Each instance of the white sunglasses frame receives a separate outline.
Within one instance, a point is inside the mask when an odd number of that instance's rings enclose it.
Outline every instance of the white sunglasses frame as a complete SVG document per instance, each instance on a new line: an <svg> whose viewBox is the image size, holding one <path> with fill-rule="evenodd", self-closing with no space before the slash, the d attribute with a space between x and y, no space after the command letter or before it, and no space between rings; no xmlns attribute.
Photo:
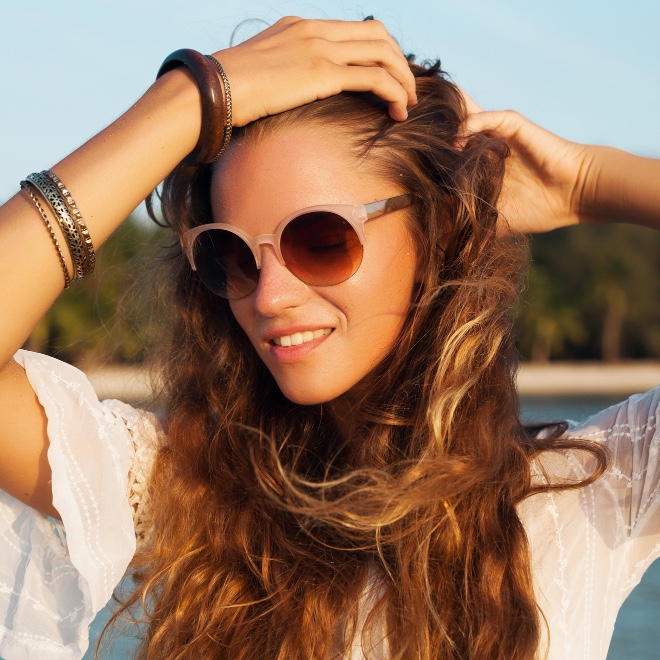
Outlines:
<svg viewBox="0 0 660 660"><path fill-rule="evenodd" d="M365 243L364 225L368 221L384 215L414 205L414 196L409 193L399 195L363 205L355 205L333 204L308 207L294 212L282 220L278 225L275 234L262 234L253 236L236 226L228 223L210 223L198 226L184 232L181 237L181 244L193 271L197 270L194 258L194 247L195 239L203 232L214 229L223 229L240 237L250 248L253 254L257 269L261 269L261 253L260 246L268 244L272 246L281 264L286 266L280 247L281 236L287 225L301 215L312 212L329 212L337 214L346 220L354 229L363 247Z"/></svg>

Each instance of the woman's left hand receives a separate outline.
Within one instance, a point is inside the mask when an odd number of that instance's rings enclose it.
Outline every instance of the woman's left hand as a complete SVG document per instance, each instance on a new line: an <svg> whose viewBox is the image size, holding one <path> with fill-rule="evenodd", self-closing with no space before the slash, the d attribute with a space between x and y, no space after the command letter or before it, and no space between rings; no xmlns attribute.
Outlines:
<svg viewBox="0 0 660 660"><path fill-rule="evenodd" d="M492 131L502 137L510 147L511 154L506 164L506 173L503 189L498 203L503 231L533 233L546 231L578 223L582 177L589 160L588 151L584 146L563 139L536 125L515 111L484 111L469 97L464 93L468 114L464 129L465 135L486 130Z"/></svg>
<svg viewBox="0 0 660 660"><path fill-rule="evenodd" d="M618 222L638 224L660 229L660 161L637 156L612 148L578 144L561 138L540 127L514 111L484 111L467 95L463 93L468 112L464 128L465 137L478 131L489 130L501 136L511 148L511 154L506 164L506 173L502 192L498 202L503 232L538 233L580 223L604 223Z"/></svg>

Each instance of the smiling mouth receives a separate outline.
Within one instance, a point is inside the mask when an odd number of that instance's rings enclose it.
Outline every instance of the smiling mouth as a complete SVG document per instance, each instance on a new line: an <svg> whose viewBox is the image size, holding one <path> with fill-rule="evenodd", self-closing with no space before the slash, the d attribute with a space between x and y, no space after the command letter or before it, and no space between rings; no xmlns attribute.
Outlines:
<svg viewBox="0 0 660 660"><path fill-rule="evenodd" d="M321 337L329 335L333 330L333 328L324 328L311 331L306 331L278 337L272 339L271 343L277 346L284 347L290 347L297 346Z"/></svg>

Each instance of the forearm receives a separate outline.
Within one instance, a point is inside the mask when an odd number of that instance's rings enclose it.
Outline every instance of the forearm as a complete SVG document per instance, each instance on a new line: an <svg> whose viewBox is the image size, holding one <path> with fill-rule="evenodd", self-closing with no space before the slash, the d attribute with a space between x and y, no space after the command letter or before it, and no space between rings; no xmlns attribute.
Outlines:
<svg viewBox="0 0 660 660"><path fill-rule="evenodd" d="M201 120L199 93L195 85L183 71L174 71L156 82L140 100L116 121L69 156L52 168L71 192L89 229L95 248L99 247L150 191L193 149L199 135ZM39 320L62 290L64 281L55 246L36 207L24 190L7 202L0 210L0 315L0 365L4 364L21 345ZM72 266L65 241L48 207L44 204L65 256L70 274Z"/></svg>
<svg viewBox="0 0 660 660"><path fill-rule="evenodd" d="M639 157L620 150L607 147L589 147L589 157L584 178L585 182L579 202L579 216L582 223L626 223L643 225L660 230L660 160Z"/></svg>

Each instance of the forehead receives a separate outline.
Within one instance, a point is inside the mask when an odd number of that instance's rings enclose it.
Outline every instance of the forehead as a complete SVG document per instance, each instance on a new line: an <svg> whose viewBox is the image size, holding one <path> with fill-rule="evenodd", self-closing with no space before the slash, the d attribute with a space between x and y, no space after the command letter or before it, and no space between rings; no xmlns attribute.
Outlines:
<svg viewBox="0 0 660 660"><path fill-rule="evenodd" d="M212 184L212 201L215 221L239 224L250 223L255 219L276 222L296 210L310 206L337 203L360 204L383 198L392 187L375 174L368 160L357 158L347 137L339 131L310 125L299 128L281 128L268 135L234 143L216 166Z"/></svg>

